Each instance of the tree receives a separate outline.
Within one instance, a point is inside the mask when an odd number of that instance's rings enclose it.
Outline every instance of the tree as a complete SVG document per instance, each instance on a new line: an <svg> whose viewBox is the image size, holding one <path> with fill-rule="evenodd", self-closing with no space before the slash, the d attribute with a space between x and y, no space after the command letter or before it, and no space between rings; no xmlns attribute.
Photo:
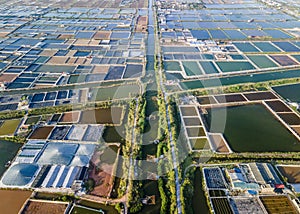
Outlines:
<svg viewBox="0 0 300 214"><path fill-rule="evenodd" d="M88 192L90 192L94 189L95 185L95 181L94 180L90 178L90 179L87 180L84 184L84 185Z"/></svg>

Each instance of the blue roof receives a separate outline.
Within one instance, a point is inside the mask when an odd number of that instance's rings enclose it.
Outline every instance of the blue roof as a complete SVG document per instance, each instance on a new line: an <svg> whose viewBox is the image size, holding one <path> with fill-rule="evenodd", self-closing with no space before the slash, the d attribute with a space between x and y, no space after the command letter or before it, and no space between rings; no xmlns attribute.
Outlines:
<svg viewBox="0 0 300 214"><path fill-rule="evenodd" d="M248 190L248 193L252 195L257 195L259 193L255 190Z"/></svg>
<svg viewBox="0 0 300 214"><path fill-rule="evenodd" d="M37 164L33 164L19 163L21 164L17 164L10 167L5 174L2 179L2 183L5 185L10 186L25 186L29 184L32 180L39 168Z"/></svg>

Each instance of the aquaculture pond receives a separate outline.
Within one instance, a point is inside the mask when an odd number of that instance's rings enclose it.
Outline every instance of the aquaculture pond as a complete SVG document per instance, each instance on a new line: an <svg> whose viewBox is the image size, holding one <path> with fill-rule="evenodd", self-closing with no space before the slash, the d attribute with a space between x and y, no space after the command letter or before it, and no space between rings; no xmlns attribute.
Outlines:
<svg viewBox="0 0 300 214"><path fill-rule="evenodd" d="M281 52L280 50L269 42L253 42L254 45L264 52Z"/></svg>
<svg viewBox="0 0 300 214"><path fill-rule="evenodd" d="M218 70L215 65L212 61L199 61L199 63L203 70L206 74L212 74L219 73Z"/></svg>
<svg viewBox="0 0 300 214"><path fill-rule="evenodd" d="M266 56L264 55L248 55L247 57L260 68L268 68L277 67L277 65Z"/></svg>
<svg viewBox="0 0 300 214"><path fill-rule="evenodd" d="M179 62L173 61L168 61L164 62L164 67L166 71L181 71L181 68Z"/></svg>
<svg viewBox="0 0 300 214"><path fill-rule="evenodd" d="M252 70L256 68L250 63L245 61L237 61L229 62L225 61L227 62L216 62L216 63L220 68L222 71L223 72L234 72L241 71Z"/></svg>
<svg viewBox="0 0 300 214"><path fill-rule="evenodd" d="M233 43L239 50L245 53L252 52L260 52L257 48L250 43L248 42L236 42L238 43Z"/></svg>
<svg viewBox="0 0 300 214"><path fill-rule="evenodd" d="M200 80L186 81L180 82L180 86L184 89L194 89L208 87L216 87L220 86L229 85L239 84L251 82L253 83L260 82L276 80L281 79L295 78L300 77L300 70L288 70L290 71L272 72L258 74L248 75L235 76L226 78L217 78L205 80Z"/></svg>
<svg viewBox="0 0 300 214"><path fill-rule="evenodd" d="M34 117L30 117L26 119L25 124L26 125L31 125L35 124L40 120L41 116L32 116Z"/></svg>
<svg viewBox="0 0 300 214"><path fill-rule="evenodd" d="M121 86L117 86L102 88L94 88L92 91L92 97L91 99L95 101L103 101L111 99L122 99L131 97L136 95L140 92L140 88L139 85L119 85Z"/></svg>
<svg viewBox="0 0 300 214"><path fill-rule="evenodd" d="M6 168L5 169L5 165L8 161L12 160L20 148L21 148L22 144L15 143L7 141L1 140L0 141L0 176L5 172Z"/></svg>
<svg viewBox="0 0 300 214"><path fill-rule="evenodd" d="M112 107L110 108L101 108L97 109L89 110L82 111L80 121L80 123L85 124L120 124L122 121L122 116L123 108L121 107Z"/></svg>
<svg viewBox="0 0 300 214"><path fill-rule="evenodd" d="M222 130L221 126L218 121L211 122L213 117L220 118L224 113L224 108L219 108L209 109L207 115L205 115L208 124L209 124L211 132L219 133L223 133L225 138L233 151L238 152L287 152L300 151L300 143L295 136L291 133L276 119L274 115L261 104L255 104L251 105L247 105L230 107L226 108L227 114L225 130Z"/></svg>
<svg viewBox="0 0 300 214"><path fill-rule="evenodd" d="M208 214L210 213L209 209L205 195L202 184L202 174L200 168L197 168L195 172L194 183L194 192L192 204L192 207L195 214Z"/></svg>
<svg viewBox="0 0 300 214"><path fill-rule="evenodd" d="M182 62L183 67L187 76L202 75L203 75L203 74L197 62Z"/></svg>
<svg viewBox="0 0 300 214"><path fill-rule="evenodd" d="M299 103L300 101L300 84L291 84L293 85L288 85L273 87L273 90L279 94L279 95L288 100L292 102L296 102Z"/></svg>
<svg viewBox="0 0 300 214"><path fill-rule="evenodd" d="M106 127L105 128L102 137L105 142L110 143L123 143L125 138L125 130L124 126L108 126Z"/></svg>
<svg viewBox="0 0 300 214"><path fill-rule="evenodd" d="M95 209L79 206L74 206L72 209L71 214L98 214L102 213L97 209Z"/></svg>

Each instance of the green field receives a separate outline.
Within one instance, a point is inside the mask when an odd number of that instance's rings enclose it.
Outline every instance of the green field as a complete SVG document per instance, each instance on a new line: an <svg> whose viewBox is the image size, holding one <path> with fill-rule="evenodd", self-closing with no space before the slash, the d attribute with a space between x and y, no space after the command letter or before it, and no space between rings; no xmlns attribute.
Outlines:
<svg viewBox="0 0 300 214"><path fill-rule="evenodd" d="M224 133L224 136L233 151L238 152L287 152L300 151L300 143L295 136L290 133L263 105L258 104L254 105L247 105L231 107L227 107L227 117L225 130L220 129L220 124L215 123L214 127L210 127L210 132ZM205 116L208 124L211 124L211 117L221 118L224 113L224 108L216 108L212 110L209 110L209 114Z"/></svg>
<svg viewBox="0 0 300 214"><path fill-rule="evenodd" d="M19 119L15 119L17 120L5 120L1 126L0 129L0 136L13 135L15 132L20 123L21 120Z"/></svg>
<svg viewBox="0 0 300 214"><path fill-rule="evenodd" d="M25 120L25 125L30 125L35 124L40 120L41 116L34 116L32 117L28 117L26 121Z"/></svg>

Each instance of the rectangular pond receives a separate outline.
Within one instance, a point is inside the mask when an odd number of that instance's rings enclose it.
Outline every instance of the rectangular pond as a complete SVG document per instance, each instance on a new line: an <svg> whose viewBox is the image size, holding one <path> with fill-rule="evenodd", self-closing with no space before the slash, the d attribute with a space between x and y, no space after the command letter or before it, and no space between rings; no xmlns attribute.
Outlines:
<svg viewBox="0 0 300 214"><path fill-rule="evenodd" d="M217 87L221 86L238 84L245 83L254 83L268 81L282 79L296 78L300 77L300 71L298 70L288 70L290 71L271 72L258 74L248 75L243 75L230 77L210 79L206 80L197 80L180 82L180 86L184 89L194 89L208 87Z"/></svg>
<svg viewBox="0 0 300 214"><path fill-rule="evenodd" d="M236 72L241 71L254 70L255 68L250 62L244 61L231 61L233 62L227 61L217 62L216 63L223 73L224 72Z"/></svg>
<svg viewBox="0 0 300 214"><path fill-rule="evenodd" d="M255 64L260 68L268 68L279 67L276 64L265 55L248 55L247 57Z"/></svg>
<svg viewBox="0 0 300 214"><path fill-rule="evenodd" d="M238 152L287 152L300 151L300 143L295 136L286 129L274 116L274 115L261 104L256 104L252 105L248 105L229 107L227 109L219 108L209 109L207 115L205 115L211 132L222 133L233 151ZM221 118L222 114L224 114L224 109L227 115L226 120L226 125L224 131L222 128L219 121L216 121L212 118Z"/></svg>
<svg viewBox="0 0 300 214"><path fill-rule="evenodd" d="M194 213L196 213L201 210L201 213L205 214L209 214L210 213L206 198L205 193L203 189L202 180L202 174L200 168L197 168L195 172L194 183L194 193L193 197L192 206Z"/></svg>
<svg viewBox="0 0 300 214"><path fill-rule="evenodd" d="M282 97L288 100L288 101L300 103L300 84L294 84L290 85L286 85L273 87L273 90L277 93Z"/></svg>

